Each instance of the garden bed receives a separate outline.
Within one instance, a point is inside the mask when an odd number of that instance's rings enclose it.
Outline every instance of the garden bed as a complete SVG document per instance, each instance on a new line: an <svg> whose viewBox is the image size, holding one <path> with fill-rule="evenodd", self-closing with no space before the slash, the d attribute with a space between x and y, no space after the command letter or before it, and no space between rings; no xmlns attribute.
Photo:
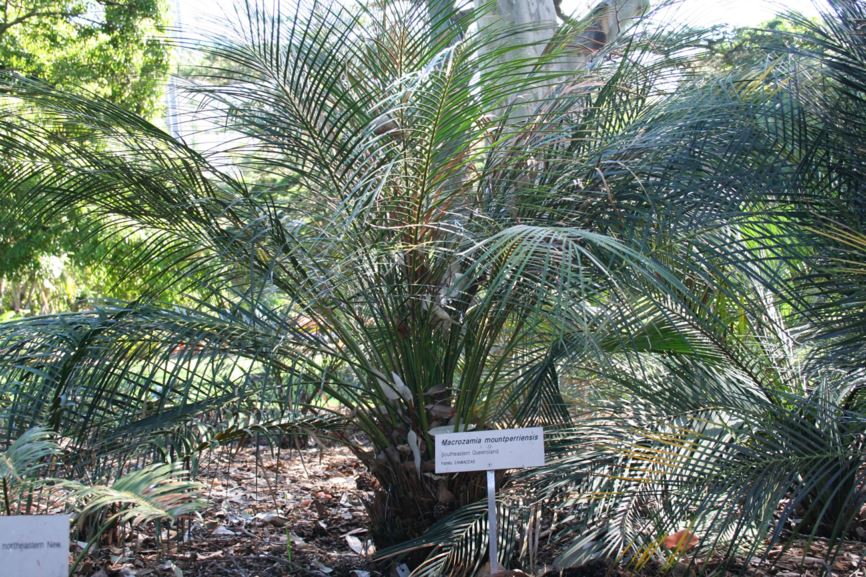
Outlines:
<svg viewBox="0 0 866 577"><path fill-rule="evenodd" d="M367 488L370 481L360 464L346 448L273 451L265 446L213 452L201 464L201 476L209 506L179 532L164 532L158 544L154 532L135 531L118 537L114 546L103 547L77 571L81 577L272 577L290 575L317 577L375 577L393 572L389 564L370 559L375 550L367 538L367 514L363 503L373 495ZM769 561L754 560L745 567L731 567L727 573L771 577L823 576L825 545L819 541L807 553L801 546L774 550ZM832 568L834 576L866 577L865 547L862 542L845 543ZM563 571L563 577L627 577L634 574L603 563ZM695 571L677 566L671 575L686 575ZM659 567L649 567L641 575L660 575Z"/></svg>

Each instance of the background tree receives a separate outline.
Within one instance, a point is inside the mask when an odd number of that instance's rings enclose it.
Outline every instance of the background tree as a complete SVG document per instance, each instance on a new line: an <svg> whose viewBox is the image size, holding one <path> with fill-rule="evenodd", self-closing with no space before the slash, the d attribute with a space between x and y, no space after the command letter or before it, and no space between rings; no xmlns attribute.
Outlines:
<svg viewBox="0 0 866 577"><path fill-rule="evenodd" d="M169 61L168 49L158 38L165 23L166 5L159 0L85 1L10 0L0 5L0 66L42 80L65 90L102 96L137 114L153 119L161 113L161 99ZM108 251L92 238L99 227L87 221L85 212L71 211L49 223L36 221L21 209L33 183L21 179L4 165L0 194L0 314L7 308L13 315L25 311L35 313L72 307L78 297L96 294L128 296L132 293L114 283L117 277L101 264L106 258L117 263L132 259L130 242L117 243Z"/></svg>
<svg viewBox="0 0 866 577"><path fill-rule="evenodd" d="M168 68L168 52L159 37L165 24L166 4L160 0L123 0L119 1L79 0L11 0L3 3L0 13L0 61L5 67L43 80L64 89L76 92L83 91L103 97L149 119L160 112L162 88Z"/></svg>

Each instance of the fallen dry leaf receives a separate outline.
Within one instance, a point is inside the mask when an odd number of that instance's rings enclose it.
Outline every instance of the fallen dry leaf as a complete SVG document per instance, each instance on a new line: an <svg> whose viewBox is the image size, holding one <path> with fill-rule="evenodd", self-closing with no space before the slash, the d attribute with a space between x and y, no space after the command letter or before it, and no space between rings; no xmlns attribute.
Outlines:
<svg viewBox="0 0 866 577"><path fill-rule="evenodd" d="M668 535L663 539L663 545L666 549L678 551L688 551L692 549L698 544L699 540L697 536L687 529L684 529Z"/></svg>

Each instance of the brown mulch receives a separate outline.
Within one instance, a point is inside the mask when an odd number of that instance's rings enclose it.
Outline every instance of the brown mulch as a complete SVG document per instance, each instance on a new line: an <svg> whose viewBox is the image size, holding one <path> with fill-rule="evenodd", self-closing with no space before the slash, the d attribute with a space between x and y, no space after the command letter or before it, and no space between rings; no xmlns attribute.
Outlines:
<svg viewBox="0 0 866 577"><path fill-rule="evenodd" d="M203 464L199 474L209 506L179 531L163 532L158 543L154 533L138 530L125 535L121 546L104 548L100 553L101 562L85 562L77 573L82 577L262 577L300 576L323 577L375 577L383 573L373 567L370 556L375 550L367 538L367 514L363 503L371 494L358 488L357 479L366 477L360 464L348 450L339 448L272 451L266 447L249 447L239 450L214 452Z"/></svg>
<svg viewBox="0 0 866 577"><path fill-rule="evenodd" d="M392 577L395 573L388 563L371 561L375 548L367 536L368 517L363 503L371 498L369 478L356 458L345 447L274 451L267 447L249 447L239 450L226 449L212 453L201 465L199 476L209 507L177 530L162 529L159 541L154 531L135 530L115 537L114 546L104 547L81 565L76 577ZM866 577L866 542L845 542L831 567L825 567L826 544L818 541L807 551L798 547L773 549L768 560L756 559L744 566L729 568L720 575L748 575L754 577L822 577L829 568L838 577ZM635 577L635 573L601 562L584 567L546 573L546 577ZM667 573L652 565L639 572L640 577L668 574L678 577L695 574L695 567L679 566Z"/></svg>
<svg viewBox="0 0 866 577"><path fill-rule="evenodd" d="M724 568L713 566L712 562L708 562L704 567L682 563L665 571L657 564L653 563L644 567L637 573L603 561L594 562L586 566L548 573L543 577L653 577L666 575L670 577L684 577L708 573L726 577L744 576L753 577L823 577L827 575L842 577L866 577L866 543L857 541L843 543L829 566L824 562L827 552L827 542L817 539L807 549L796 545L786 548L780 546L772 549L766 559L756 557L747 563L739 565L728 565Z"/></svg>

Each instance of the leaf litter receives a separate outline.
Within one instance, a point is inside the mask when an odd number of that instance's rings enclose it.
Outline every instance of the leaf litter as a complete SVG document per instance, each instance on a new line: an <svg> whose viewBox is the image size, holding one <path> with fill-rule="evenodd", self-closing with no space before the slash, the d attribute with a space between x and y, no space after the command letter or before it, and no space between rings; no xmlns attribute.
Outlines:
<svg viewBox="0 0 866 577"><path fill-rule="evenodd" d="M158 537L154 530L121 533L122 542L98 549L91 558L82 563L75 577L383 577L394 572L372 560L376 548L367 537L368 516L364 504L372 498L370 476L348 449L340 447L277 451L264 447L249 446L241 449L220 449L203 458L198 478L206 487L207 508L178 527L162 528ZM823 562L827 544L818 539L808 548L797 546L773 549L767 560L756 559L716 574L761 577L819 577L829 570L838 577L866 577L866 547L862 541L844 542L831 568ZM582 567L546 573L544 577L630 577L635 574L602 561ZM692 545L695 536L682 532L670 536L671 546ZM695 575L699 567L678 566L671 575ZM663 574L658 567L649 566L639 574L644 577ZM866 514L859 522L866 529ZM713 569L710 560L703 569Z"/></svg>

